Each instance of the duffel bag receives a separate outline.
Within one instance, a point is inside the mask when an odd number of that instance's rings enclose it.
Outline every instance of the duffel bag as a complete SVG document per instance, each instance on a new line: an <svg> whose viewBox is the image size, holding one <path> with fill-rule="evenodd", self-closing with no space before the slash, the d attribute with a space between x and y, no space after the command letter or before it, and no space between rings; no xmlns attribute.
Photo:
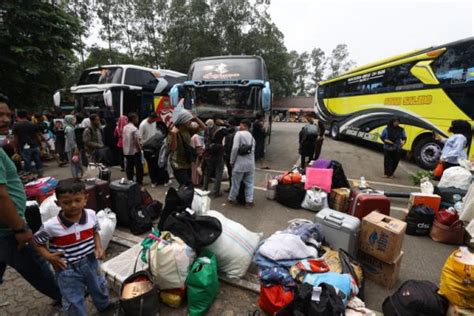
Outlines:
<svg viewBox="0 0 474 316"><path fill-rule="evenodd" d="M43 196L49 196L55 189L58 183L55 177L44 177L28 183L24 185L25 192L26 196L30 199L34 199Z"/></svg>
<svg viewBox="0 0 474 316"><path fill-rule="evenodd" d="M187 277L189 269L196 255L193 249L184 243L181 239L166 231L162 231L158 241L153 244L148 252L149 256L148 258L149 268L160 290L183 288Z"/></svg>
<svg viewBox="0 0 474 316"><path fill-rule="evenodd" d="M435 215L434 210L424 205L414 205L410 210L408 214L406 219L407 225L406 233L409 235L424 236L428 235L431 229Z"/></svg>
<svg viewBox="0 0 474 316"><path fill-rule="evenodd" d="M409 281L404 282L396 292L385 299L382 306L384 316L442 316L446 315L448 304L447 300L442 296L438 294L438 289L436 285L429 281L407 280Z"/></svg>
<svg viewBox="0 0 474 316"><path fill-rule="evenodd" d="M440 223L435 220L432 228L430 234L431 239L435 241L450 244L462 244L464 239L464 235L465 231L463 226L463 222L459 220L455 222L449 226L444 225Z"/></svg>
<svg viewBox="0 0 474 316"><path fill-rule="evenodd" d="M158 315L160 309L159 296L159 292L157 287L154 283L152 278L147 271L140 271L134 273L125 279L122 285L121 289L120 306L125 316L139 316Z"/></svg>
<svg viewBox="0 0 474 316"><path fill-rule="evenodd" d="M193 263L186 281L187 289L188 312L190 316L198 316L205 315L209 309L218 293L219 287L219 283L217 271L217 264L215 255L211 252L205 249Z"/></svg>
<svg viewBox="0 0 474 316"><path fill-rule="evenodd" d="M285 289L282 285L274 285L267 287L261 285L259 298L258 303L259 307L266 313L270 315L274 315L293 301L294 296L293 292L289 289Z"/></svg>
<svg viewBox="0 0 474 316"><path fill-rule="evenodd" d="M441 209L436 215L435 218L437 222L443 225L448 226L452 225L455 222L459 219L459 216L457 212L455 211L450 211L445 209Z"/></svg>
<svg viewBox="0 0 474 316"><path fill-rule="evenodd" d="M285 184L279 183L276 188L276 201L280 203L285 206L295 209L299 209L305 197L306 193L303 183Z"/></svg>

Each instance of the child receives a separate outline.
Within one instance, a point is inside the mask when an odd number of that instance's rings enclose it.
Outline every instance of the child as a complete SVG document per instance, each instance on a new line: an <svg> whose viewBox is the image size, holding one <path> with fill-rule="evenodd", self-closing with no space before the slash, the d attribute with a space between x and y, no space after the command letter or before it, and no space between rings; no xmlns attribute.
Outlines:
<svg viewBox="0 0 474 316"><path fill-rule="evenodd" d="M100 273L97 259L103 258L104 254L98 233L99 227L95 212L89 209L84 209L87 201L87 196L84 183L75 179L67 179L59 181L56 191L57 204L61 209L60 213L55 217L45 222L38 232L34 236L34 243L38 252L54 267L63 302L63 307L67 315L87 315L84 299L86 286L98 311L102 312L109 308L109 298L106 280ZM46 246L49 241L49 250Z"/></svg>

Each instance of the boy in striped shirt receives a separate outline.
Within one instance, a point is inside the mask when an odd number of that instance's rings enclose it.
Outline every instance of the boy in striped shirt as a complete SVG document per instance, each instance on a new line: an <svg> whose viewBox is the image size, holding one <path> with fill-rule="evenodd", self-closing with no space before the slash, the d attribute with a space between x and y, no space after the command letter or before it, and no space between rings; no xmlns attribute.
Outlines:
<svg viewBox="0 0 474 316"><path fill-rule="evenodd" d="M101 273L97 259L101 259L104 255L98 232L99 228L95 212L84 208L87 201L87 195L84 183L74 179L60 180L56 189L57 205L62 209L57 216L46 221L40 229L34 236L34 242L37 250L55 269L58 283L62 296L64 309L67 315L87 315L84 298L85 288L87 288L98 311L102 312L109 308L109 299L107 283L104 277ZM49 241L49 250L47 246Z"/></svg>

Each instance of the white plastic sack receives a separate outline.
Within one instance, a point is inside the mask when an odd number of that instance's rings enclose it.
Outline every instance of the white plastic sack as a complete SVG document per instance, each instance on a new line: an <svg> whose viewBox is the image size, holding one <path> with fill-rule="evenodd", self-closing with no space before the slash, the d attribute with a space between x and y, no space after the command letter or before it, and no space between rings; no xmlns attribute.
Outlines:
<svg viewBox="0 0 474 316"><path fill-rule="evenodd" d="M211 200L209 196L210 191L206 191L198 189L194 189L194 194L191 209L195 211L197 215L204 215L209 211L210 207Z"/></svg>
<svg viewBox="0 0 474 316"><path fill-rule="evenodd" d="M420 181L420 187L421 193L428 194L433 194L434 190L434 186L433 185L430 181L428 177L423 177Z"/></svg>
<svg viewBox="0 0 474 316"><path fill-rule="evenodd" d="M98 223L100 228L99 233L101 239L102 249L106 250L113 236L116 227L117 221L116 214L112 212L108 207L104 210L99 211L96 215Z"/></svg>
<svg viewBox="0 0 474 316"><path fill-rule="evenodd" d="M469 171L462 167L452 167L445 170L437 187L444 188L453 187L464 190L468 190L472 180L472 176Z"/></svg>
<svg viewBox="0 0 474 316"><path fill-rule="evenodd" d="M217 240L206 248L215 254L217 259L219 272L221 272L230 278L239 278L245 275L251 262L253 256L262 236L262 234L252 232L248 230L242 225L234 221L227 218L222 214L216 211L211 210L205 214L216 218L222 223L222 233Z"/></svg>
<svg viewBox="0 0 474 316"><path fill-rule="evenodd" d="M59 214L60 208L56 203L56 195L54 194L47 198L41 203L40 208L40 212L42 223L44 223L51 218L55 217Z"/></svg>
<svg viewBox="0 0 474 316"><path fill-rule="evenodd" d="M474 184L471 184L466 195L465 196L463 200L463 207L462 212L460 215L460 220L461 220L468 223L472 221L474 218Z"/></svg>
<svg viewBox="0 0 474 316"><path fill-rule="evenodd" d="M324 208L328 208L328 202L327 193L318 188L312 188L308 190L307 189L305 197L301 205L302 208L312 211L317 212Z"/></svg>

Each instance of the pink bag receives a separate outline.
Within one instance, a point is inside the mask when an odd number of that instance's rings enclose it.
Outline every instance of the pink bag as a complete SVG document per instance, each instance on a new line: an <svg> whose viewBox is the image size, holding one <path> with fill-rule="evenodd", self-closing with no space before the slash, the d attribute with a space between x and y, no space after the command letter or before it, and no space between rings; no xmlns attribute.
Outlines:
<svg viewBox="0 0 474 316"><path fill-rule="evenodd" d="M332 183L333 169L323 169L307 167L306 170L306 174L305 189L307 190L313 187L319 187L323 190L329 193L331 190Z"/></svg>

